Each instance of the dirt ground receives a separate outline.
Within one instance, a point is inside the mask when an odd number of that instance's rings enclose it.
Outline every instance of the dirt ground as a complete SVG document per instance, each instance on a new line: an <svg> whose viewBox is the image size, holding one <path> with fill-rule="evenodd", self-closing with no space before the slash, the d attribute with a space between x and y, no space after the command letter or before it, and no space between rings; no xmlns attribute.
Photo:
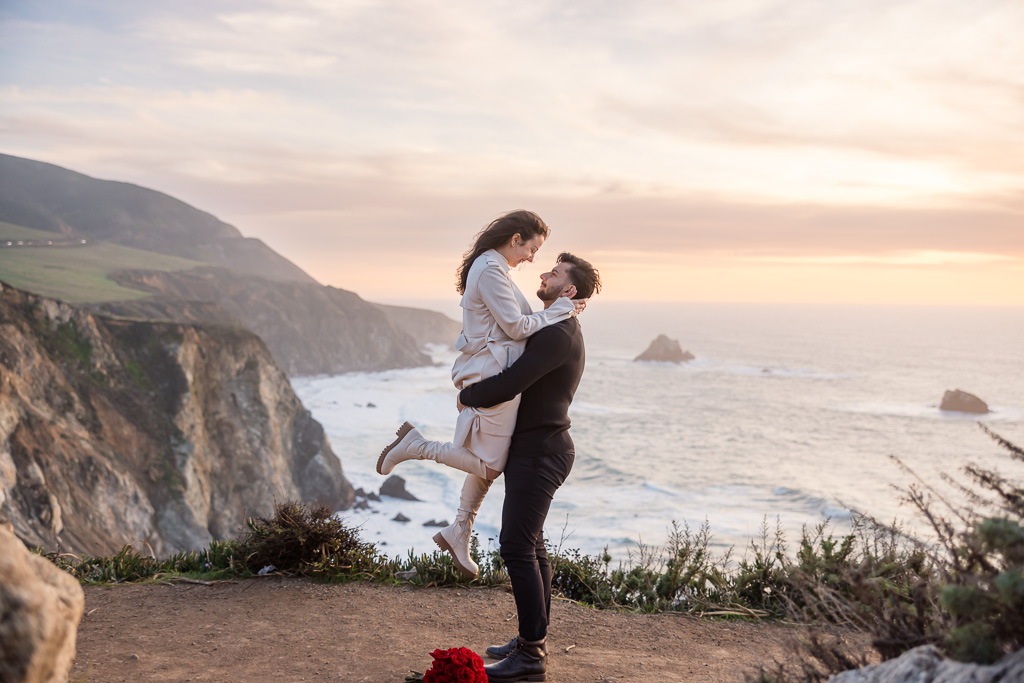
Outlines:
<svg viewBox="0 0 1024 683"><path fill-rule="evenodd" d="M78 631L77 659L71 674L71 681L340 681L401 682L410 670L425 671L433 649L468 646L482 655L487 645L504 643L517 632L512 594L506 589L419 588L361 583L326 585L299 579L271 577L206 586L191 584L146 584L85 588L86 612ZM626 682L741 681L744 674L787 654L786 643L796 629L777 624L703 620L683 615L641 615L601 611L562 601L554 603L549 640L548 681L564 683Z"/></svg>

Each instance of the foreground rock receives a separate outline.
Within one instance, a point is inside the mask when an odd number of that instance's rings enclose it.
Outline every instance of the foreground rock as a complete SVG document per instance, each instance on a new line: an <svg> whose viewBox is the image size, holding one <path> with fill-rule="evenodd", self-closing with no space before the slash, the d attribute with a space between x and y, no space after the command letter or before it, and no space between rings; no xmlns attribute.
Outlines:
<svg viewBox="0 0 1024 683"><path fill-rule="evenodd" d="M988 405L981 399L974 395L959 389L945 391L940 406L940 410L964 412L976 414L986 414L990 412Z"/></svg>
<svg viewBox="0 0 1024 683"><path fill-rule="evenodd" d="M988 666L946 660L934 646L922 646L909 651L897 658L883 663L837 674L829 678L829 683L988 683L1024 681L1024 649L1009 655L996 664Z"/></svg>
<svg viewBox="0 0 1024 683"><path fill-rule="evenodd" d="M84 610L84 593L77 581L42 557L29 552L21 541L4 525L0 525L0 681L7 683L26 683L65 681L74 661L77 628Z"/></svg>
<svg viewBox="0 0 1024 683"><path fill-rule="evenodd" d="M635 358L635 361L642 361L665 362L681 363L696 359L695 356L688 351L684 351L677 340L671 339L664 334L660 334L655 338L644 352Z"/></svg>
<svg viewBox="0 0 1024 683"><path fill-rule="evenodd" d="M29 544L92 556L112 554L128 543L146 543L157 555L207 546L211 540L233 538L243 529L248 515L270 516L275 500L323 501L338 511L352 504L353 493L319 423L305 410L260 338L240 327L114 320L0 284L0 511L13 523L16 534Z"/></svg>

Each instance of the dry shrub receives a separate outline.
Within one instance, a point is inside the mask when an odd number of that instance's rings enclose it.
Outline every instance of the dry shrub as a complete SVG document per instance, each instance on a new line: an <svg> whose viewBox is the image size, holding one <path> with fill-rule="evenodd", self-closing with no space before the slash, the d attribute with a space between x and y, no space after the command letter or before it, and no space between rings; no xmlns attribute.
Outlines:
<svg viewBox="0 0 1024 683"><path fill-rule="evenodd" d="M268 518L258 517L248 519L248 531L241 540L240 553L249 571L258 572L268 566L281 573L315 576L330 580L348 577L363 577L372 574L381 563L373 544L362 542L354 529L346 527L343 521L334 517L329 507L324 504L276 503L274 515Z"/></svg>
<svg viewBox="0 0 1024 683"><path fill-rule="evenodd" d="M868 654L870 650L862 645L852 644L846 638L823 630L816 629L808 632L803 637L794 639L790 646L790 650L798 655L798 661L785 663L776 661L769 666L762 665L756 673L744 675L745 683L822 683L835 673L861 667L871 663Z"/></svg>

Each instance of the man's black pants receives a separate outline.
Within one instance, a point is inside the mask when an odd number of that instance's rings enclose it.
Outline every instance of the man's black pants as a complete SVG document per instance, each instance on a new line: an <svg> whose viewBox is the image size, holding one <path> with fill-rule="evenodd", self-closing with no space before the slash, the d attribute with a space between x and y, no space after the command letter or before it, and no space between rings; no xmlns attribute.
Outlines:
<svg viewBox="0 0 1024 683"><path fill-rule="evenodd" d="M543 528L554 493L569 475L574 459L574 454L540 455L511 452L505 471L505 495L500 536L500 553L509 574L518 613L519 635L527 641L536 641L545 638L550 615L551 589L551 570L543 539Z"/></svg>

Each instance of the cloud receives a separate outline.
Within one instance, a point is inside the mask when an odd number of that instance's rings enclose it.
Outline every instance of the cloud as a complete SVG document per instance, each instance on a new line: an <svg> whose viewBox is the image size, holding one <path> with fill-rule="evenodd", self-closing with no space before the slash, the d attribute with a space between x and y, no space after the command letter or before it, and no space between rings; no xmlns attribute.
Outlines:
<svg viewBox="0 0 1024 683"><path fill-rule="evenodd" d="M404 183L388 175L361 173L335 175L330 182L299 182L282 186L212 183L181 185L189 197L202 197L204 206L248 231L280 244L299 237L307 244L328 244L332 248L373 249L375 245L404 245L421 254L459 253L476 230L502 211L523 207L538 211L552 227L562 245L582 245L606 251L668 254L675 258L699 258L704 255L778 262L785 259L833 259L864 263L871 259L906 259L903 253L990 254L1007 258L1024 258L1024 242L1021 238L1021 212L988 207L952 209L888 208L828 205L743 203L707 195L674 196L670 197L620 194L557 196L529 189L501 191L487 186L456 196L434 192L417 183Z"/></svg>
<svg viewBox="0 0 1024 683"><path fill-rule="evenodd" d="M783 256L761 257L740 257L740 261L751 263L793 265L828 266L832 265L847 266L923 266L927 267L942 266L970 266L1006 263L1023 260L1015 257L1000 254L957 252L926 251L877 254L873 255L850 254L825 256Z"/></svg>
<svg viewBox="0 0 1024 683"><path fill-rule="evenodd" d="M522 206L540 211L566 243L682 259L698 254L794 265L814 259L843 268L932 253L1020 257L1024 205L1024 45L1024 6L1014 0L983 0L969 5L937 0L838 0L832 3L773 0L590 2L582 0L427 4L406 0L184 0L169 6L116 1L86 5L58 0L44 5L15 5L0 18L0 149L103 177L137 182L178 196L268 241L297 260L362 259L398 244L414 244L426 260L461 251L471 233L501 211Z"/></svg>

